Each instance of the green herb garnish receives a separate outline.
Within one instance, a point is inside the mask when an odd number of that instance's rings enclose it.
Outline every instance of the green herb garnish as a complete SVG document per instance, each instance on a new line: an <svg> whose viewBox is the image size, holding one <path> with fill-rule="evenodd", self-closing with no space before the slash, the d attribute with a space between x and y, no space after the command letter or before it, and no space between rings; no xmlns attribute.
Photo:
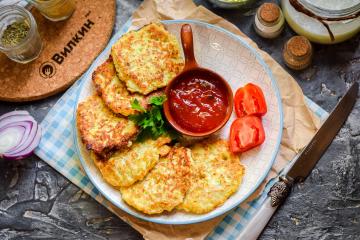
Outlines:
<svg viewBox="0 0 360 240"><path fill-rule="evenodd" d="M139 101L136 99L135 98L133 102L131 102L131 107L135 110L139 111L140 112L145 112L145 109L141 106Z"/></svg>
<svg viewBox="0 0 360 240"><path fill-rule="evenodd" d="M139 111L139 114L130 115L129 119L135 122L140 128L140 132L137 138L137 141L142 141L148 138L156 139L163 135L169 135L173 139L177 139L177 134L166 121L164 116L162 112L163 104L166 100L166 96L156 96L151 98L149 102L151 107L147 110L142 107L137 99L134 99L131 103L131 107L135 110Z"/></svg>
<svg viewBox="0 0 360 240"><path fill-rule="evenodd" d="M18 45L27 35L30 29L30 27L28 23L24 20L20 21L18 21L11 24L7 26L2 35L1 39L2 45L6 46L7 47L12 47Z"/></svg>

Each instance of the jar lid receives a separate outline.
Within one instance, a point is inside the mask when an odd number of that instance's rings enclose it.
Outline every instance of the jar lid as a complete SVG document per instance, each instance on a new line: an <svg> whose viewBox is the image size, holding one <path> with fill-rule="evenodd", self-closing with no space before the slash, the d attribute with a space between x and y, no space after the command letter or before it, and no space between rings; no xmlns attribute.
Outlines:
<svg viewBox="0 0 360 240"><path fill-rule="evenodd" d="M280 15L280 10L279 6L273 3L265 3L261 5L259 9L259 15L260 20L268 24L270 24L274 23L279 19Z"/></svg>
<svg viewBox="0 0 360 240"><path fill-rule="evenodd" d="M359 6L359 1L357 0L310 0L300 0L300 3L305 4L310 7L312 8L310 9L316 8L321 10L334 11L338 11L345 10L356 7L358 4Z"/></svg>
<svg viewBox="0 0 360 240"><path fill-rule="evenodd" d="M307 38L303 36L295 36L288 40L287 45L287 51L293 55L294 56L298 57L302 57L308 55L311 50L311 44Z"/></svg>
<svg viewBox="0 0 360 240"><path fill-rule="evenodd" d="M310 65L312 58L313 53L312 52L312 46L309 40L303 36L295 36L291 38L290 38L285 44L283 55L285 62L287 66L293 69L300 70L305 68Z"/></svg>

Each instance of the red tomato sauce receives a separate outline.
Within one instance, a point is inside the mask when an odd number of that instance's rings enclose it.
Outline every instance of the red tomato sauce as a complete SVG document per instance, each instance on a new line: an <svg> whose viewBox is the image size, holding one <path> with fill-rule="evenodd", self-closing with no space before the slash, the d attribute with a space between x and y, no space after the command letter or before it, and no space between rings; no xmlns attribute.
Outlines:
<svg viewBox="0 0 360 240"><path fill-rule="evenodd" d="M208 80L197 76L195 77L190 77L176 84L171 90L169 96L169 107L177 124L191 132L201 133L209 131L219 126L226 116L228 104L228 99L226 95L226 91L222 85L215 81Z"/></svg>

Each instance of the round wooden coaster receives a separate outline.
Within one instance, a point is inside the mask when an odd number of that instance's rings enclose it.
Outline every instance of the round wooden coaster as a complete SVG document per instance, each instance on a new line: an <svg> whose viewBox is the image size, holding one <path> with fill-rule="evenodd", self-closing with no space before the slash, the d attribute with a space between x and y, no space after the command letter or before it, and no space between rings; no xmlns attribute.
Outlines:
<svg viewBox="0 0 360 240"><path fill-rule="evenodd" d="M76 0L76 9L71 18L65 21L59 22L52 22L43 17L35 8L32 12L36 20L43 43L43 49L39 58L32 62L27 64L19 64L8 59L4 54L0 53L0 100L15 102L30 101L44 98L62 91L66 89L86 71L92 62L105 47L111 35L115 19L116 5L115 0L90 1L86 0Z"/></svg>

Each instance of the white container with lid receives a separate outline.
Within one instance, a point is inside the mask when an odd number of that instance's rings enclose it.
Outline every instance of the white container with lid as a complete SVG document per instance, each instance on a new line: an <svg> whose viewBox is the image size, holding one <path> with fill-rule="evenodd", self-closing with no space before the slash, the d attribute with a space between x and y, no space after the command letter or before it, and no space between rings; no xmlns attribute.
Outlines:
<svg viewBox="0 0 360 240"><path fill-rule="evenodd" d="M306 36L310 41L325 44L332 44L344 41L356 35L360 30L360 0L281 0L282 8L285 18L292 29L300 35ZM334 38L330 37L332 33Z"/></svg>

